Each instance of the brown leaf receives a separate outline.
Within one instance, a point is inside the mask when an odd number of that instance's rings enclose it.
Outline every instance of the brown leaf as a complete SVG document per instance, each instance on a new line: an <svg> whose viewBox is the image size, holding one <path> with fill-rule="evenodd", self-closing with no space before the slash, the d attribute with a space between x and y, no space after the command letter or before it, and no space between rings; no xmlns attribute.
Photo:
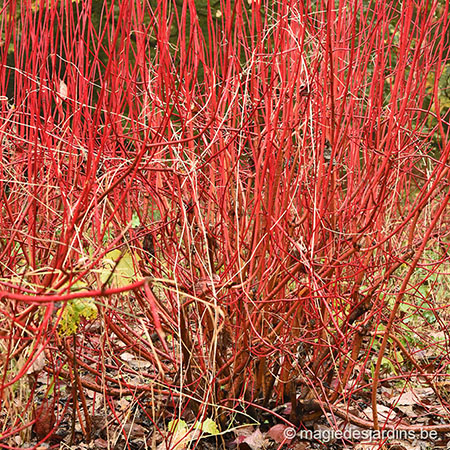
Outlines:
<svg viewBox="0 0 450 450"><path fill-rule="evenodd" d="M151 257L155 254L153 237L151 233L149 233L145 235L142 246L144 251L146 252L149 257Z"/></svg>
<svg viewBox="0 0 450 450"><path fill-rule="evenodd" d="M213 285L215 285L220 281L220 277L218 275L214 274L212 277L212 279L208 277L198 279L196 283L195 282L193 287L194 291L194 295L200 298L201 298L212 293L212 289Z"/></svg>
<svg viewBox="0 0 450 450"><path fill-rule="evenodd" d="M398 405L403 406L413 405L417 404L418 400L417 397L413 391L406 391L399 395L392 398L391 401L393 405L398 406Z"/></svg>
<svg viewBox="0 0 450 450"><path fill-rule="evenodd" d="M27 375L34 375L41 372L45 366L46 359L44 351L41 351L37 357L29 367L27 371Z"/></svg>
<svg viewBox="0 0 450 450"><path fill-rule="evenodd" d="M243 443L245 443L249 445L252 450L260 450L266 448L269 441L265 439L263 434L262 433L258 427L250 436L249 436L244 439Z"/></svg>
<svg viewBox="0 0 450 450"><path fill-rule="evenodd" d="M134 440L135 439L140 439L144 438L147 434L149 434L148 430L142 426L136 423L126 423L123 427L124 432L126 433L128 437Z"/></svg>
<svg viewBox="0 0 450 450"><path fill-rule="evenodd" d="M268 436L278 443L280 443L284 442L289 444L292 440L292 438L287 438L292 435L289 434L292 428L282 424L277 424L272 427L268 430L267 435ZM288 430L288 432L285 431Z"/></svg>
<svg viewBox="0 0 450 450"><path fill-rule="evenodd" d="M35 422L33 426L34 431L39 440L43 439L52 432L56 421L54 410L54 403L49 403L47 399L41 403L41 404L35 411Z"/></svg>
<svg viewBox="0 0 450 450"><path fill-rule="evenodd" d="M96 439L95 439L94 443L97 449L107 449L108 447L108 442L103 439L99 438L98 438Z"/></svg>

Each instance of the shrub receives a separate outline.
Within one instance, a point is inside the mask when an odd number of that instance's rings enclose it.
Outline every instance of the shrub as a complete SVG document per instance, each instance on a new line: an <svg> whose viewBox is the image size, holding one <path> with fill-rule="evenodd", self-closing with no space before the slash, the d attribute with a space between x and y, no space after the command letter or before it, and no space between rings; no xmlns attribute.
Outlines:
<svg viewBox="0 0 450 450"><path fill-rule="evenodd" d="M200 16L196 2L104 2L98 15L89 1L9 1L3 6L1 23L1 191L2 200L0 256L2 376L0 401L8 407L15 386L28 373L32 378L24 409L29 410L39 382L56 384L47 396L66 401L66 408L56 407L59 424L70 401L87 438L93 429L86 391L98 391L111 408L111 416L121 422L111 398L131 394L156 426L162 424L144 408L148 400L175 408L174 421L188 409L225 427L232 411L258 416L257 409L291 401L290 422L296 425L329 410L355 421L339 404L351 405L355 394L372 389L373 424L377 428L377 387L395 372L406 383L420 375L425 384L444 373L441 366L430 371L417 356L417 348L425 339L423 327L429 311L435 315L434 329L446 340L445 307L421 290L448 260L448 117L440 75L448 69L448 3L440 1L372 2L224 2ZM71 334L57 331L73 299L95 299L97 314L79 312ZM7 416L1 431L3 443L31 425L33 417ZM29 372L37 351L45 350L46 366ZM123 353L150 364L146 371L124 362ZM60 389L65 379L75 386L67 399ZM446 362L447 351L437 342L433 349ZM409 369L394 358L397 354L410 363ZM407 325L415 313L418 326Z"/></svg>

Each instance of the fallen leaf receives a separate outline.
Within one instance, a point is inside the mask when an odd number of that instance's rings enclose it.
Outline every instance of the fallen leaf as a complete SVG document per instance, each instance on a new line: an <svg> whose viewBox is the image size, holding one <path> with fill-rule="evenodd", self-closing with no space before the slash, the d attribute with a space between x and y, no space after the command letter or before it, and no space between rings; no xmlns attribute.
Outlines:
<svg viewBox="0 0 450 450"><path fill-rule="evenodd" d="M119 409L122 411L126 411L130 406L130 401L125 398L126 397L122 397L118 402Z"/></svg>
<svg viewBox="0 0 450 450"><path fill-rule="evenodd" d="M151 367L153 365L149 362L150 361L137 359L132 362L133 367L140 369L143 369Z"/></svg>
<svg viewBox="0 0 450 450"><path fill-rule="evenodd" d="M377 405L377 410L378 420L384 422L389 416L389 420L392 420L396 415L392 408L387 407L383 405ZM363 410L363 413L366 414L367 418L372 419L373 415L373 411L371 407L369 406Z"/></svg>
<svg viewBox="0 0 450 450"><path fill-rule="evenodd" d="M236 427L233 431L236 438L236 439L232 442L237 444L241 443L254 432L254 427L250 425L249 425L241 427L237 428Z"/></svg>
<svg viewBox="0 0 450 450"><path fill-rule="evenodd" d="M94 442L95 446L100 449L104 449L108 448L108 442L103 439L99 438L96 438Z"/></svg>
<svg viewBox="0 0 450 450"><path fill-rule="evenodd" d="M182 450L187 449L190 443L196 441L200 437L201 433L199 430L192 430L188 432L181 426L177 431L173 433L164 441L158 445L157 450Z"/></svg>
<svg viewBox="0 0 450 450"><path fill-rule="evenodd" d="M266 448L268 444L268 440L265 439L259 428L257 428L251 435L245 438L243 442L249 445L252 450L258 450Z"/></svg>
<svg viewBox="0 0 450 450"><path fill-rule="evenodd" d="M425 387L427 388L420 388L414 389L414 393L420 398L428 397L434 395L434 391L433 388L429 387Z"/></svg>
<svg viewBox="0 0 450 450"><path fill-rule="evenodd" d="M412 405L417 403L417 398L413 391L406 391L401 394L396 396L391 399L393 405L397 406L398 405Z"/></svg>
<svg viewBox="0 0 450 450"><path fill-rule="evenodd" d="M146 434L149 434L148 430L142 426L138 424L134 423L125 423L123 427L124 432L128 435L127 436L133 440L145 438Z"/></svg>
<svg viewBox="0 0 450 450"><path fill-rule="evenodd" d="M121 359L126 362L128 362L134 360L135 356L132 354L128 352L124 352L120 355L120 359Z"/></svg>
<svg viewBox="0 0 450 450"><path fill-rule="evenodd" d="M293 429L292 428L282 424L277 424L272 427L268 430L267 435L268 436L278 443L280 443L284 442L290 444L292 440L292 438L287 438L290 436L289 431ZM285 431L288 430L288 432Z"/></svg>
<svg viewBox="0 0 450 450"><path fill-rule="evenodd" d="M34 431L39 440L43 439L50 434L54 427L56 420L54 409L54 404L50 403L47 399L41 403L41 404L35 411L35 422L33 426Z"/></svg>
<svg viewBox="0 0 450 450"><path fill-rule="evenodd" d="M36 358L30 366L27 371L27 375L33 375L42 371L45 366L45 363L46 359L44 351L40 351L39 355Z"/></svg>

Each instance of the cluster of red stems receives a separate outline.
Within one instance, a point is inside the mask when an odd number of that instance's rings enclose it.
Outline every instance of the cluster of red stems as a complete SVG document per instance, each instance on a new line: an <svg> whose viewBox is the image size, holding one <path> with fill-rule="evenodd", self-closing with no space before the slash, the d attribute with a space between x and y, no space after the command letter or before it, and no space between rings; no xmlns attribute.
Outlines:
<svg viewBox="0 0 450 450"><path fill-rule="evenodd" d="M237 0L216 3L121 0L104 1L95 21L93 0L5 0L0 8L0 347L0 410L7 406L15 384L30 373L30 367L43 353L57 425L70 403L75 407L88 437L93 413L86 399L86 389L104 394L111 420L122 420L113 400L120 395L131 395L142 406L148 397L176 407L176 414L188 409L222 424L233 410L248 412L291 401L292 413L287 421L295 425L329 411L345 417L337 403L348 405L363 392L372 391L373 421L359 424L377 427L377 388L396 377L436 385L450 357L444 343L438 349L441 364L430 368L415 355L419 348L401 338L408 333L422 343L428 337L404 318L433 310L438 319L433 326L447 332L436 305L421 305L418 288L448 260L449 126L439 100L439 79L448 62L449 2L435 0L377 1L282 0L278 2ZM102 283L98 276L104 257L115 248L132 255L137 276L124 286ZM75 335L65 336L58 332L58 314L74 298L94 299L99 313L94 321L82 320ZM1 426L0 448L37 418L11 420ZM125 351L151 363L145 370L132 368L119 357ZM35 379L23 404L29 410L37 399ZM383 377L382 362L389 358L397 373ZM75 386L67 399L58 388L64 379ZM411 314L400 311L405 302L414 310ZM403 362L390 357L402 353Z"/></svg>

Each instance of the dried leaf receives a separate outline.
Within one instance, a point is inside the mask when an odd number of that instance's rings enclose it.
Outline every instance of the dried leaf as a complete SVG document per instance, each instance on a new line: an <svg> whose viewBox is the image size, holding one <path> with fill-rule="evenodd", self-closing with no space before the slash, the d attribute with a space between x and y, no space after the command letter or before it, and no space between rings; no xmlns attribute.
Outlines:
<svg viewBox="0 0 450 450"><path fill-rule="evenodd" d="M121 359L126 362L132 361L135 357L134 355L128 352L124 352L120 355L120 359Z"/></svg>
<svg viewBox="0 0 450 450"><path fill-rule="evenodd" d="M136 423L126 423L123 427L124 432L128 435L127 436L133 440L146 438L145 437L148 432L144 427Z"/></svg>
<svg viewBox="0 0 450 450"><path fill-rule="evenodd" d="M254 427L250 425L240 427L233 430L234 433L236 437L235 443L239 443L244 441L246 437L251 436L254 431Z"/></svg>
<svg viewBox="0 0 450 450"><path fill-rule="evenodd" d="M392 420L395 416L395 412L390 408L383 405L377 405L377 410L378 420L382 422L384 422L389 416L389 420ZM366 408L365 408L363 412L365 415L366 413L367 418L371 419L373 416L373 412L371 407L370 406Z"/></svg>
<svg viewBox="0 0 450 450"><path fill-rule="evenodd" d="M417 397L413 391L406 391L397 396L393 397L391 400L393 405L397 406L406 405L412 405L417 403Z"/></svg>
<svg viewBox="0 0 450 450"><path fill-rule="evenodd" d="M58 93L61 98L66 99L68 94L68 88L66 84L63 80L60 80L58 89Z"/></svg>
<svg viewBox="0 0 450 450"><path fill-rule="evenodd" d="M220 281L220 277L218 275L214 274L212 277L212 279L208 277L202 278L201 278L195 283L193 287L194 291L194 295L200 298L201 298L207 295L211 295L212 291L213 285L215 285Z"/></svg>
<svg viewBox="0 0 450 450"><path fill-rule="evenodd" d="M49 402L48 400L44 400L41 404L35 411L35 422L33 426L34 431L39 440L44 438L53 430L56 420L54 409L54 404Z"/></svg>
<svg viewBox="0 0 450 450"><path fill-rule="evenodd" d="M118 402L119 409L122 411L126 411L130 406L130 401L125 398L126 397L122 397Z"/></svg>
<svg viewBox="0 0 450 450"><path fill-rule="evenodd" d="M107 449L108 447L108 442L103 439L99 438L98 438L96 439L95 439L94 443L96 447L96 448L101 449Z"/></svg>
<svg viewBox="0 0 450 450"><path fill-rule="evenodd" d="M37 357L30 366L27 371L27 375L33 375L42 371L45 366L46 356L45 358L45 354L42 350Z"/></svg>
<svg viewBox="0 0 450 450"><path fill-rule="evenodd" d="M251 435L245 438L243 442L249 445L252 450L258 450L266 448L266 446L270 443L264 437L259 428L257 428Z"/></svg>
<svg viewBox="0 0 450 450"><path fill-rule="evenodd" d="M283 442L287 443L291 443L292 439L293 438L289 438L290 434L289 433L292 429L292 428L282 424L277 424L272 427L268 430L267 435L268 436L278 443L282 443ZM285 431L288 430L288 432Z"/></svg>

